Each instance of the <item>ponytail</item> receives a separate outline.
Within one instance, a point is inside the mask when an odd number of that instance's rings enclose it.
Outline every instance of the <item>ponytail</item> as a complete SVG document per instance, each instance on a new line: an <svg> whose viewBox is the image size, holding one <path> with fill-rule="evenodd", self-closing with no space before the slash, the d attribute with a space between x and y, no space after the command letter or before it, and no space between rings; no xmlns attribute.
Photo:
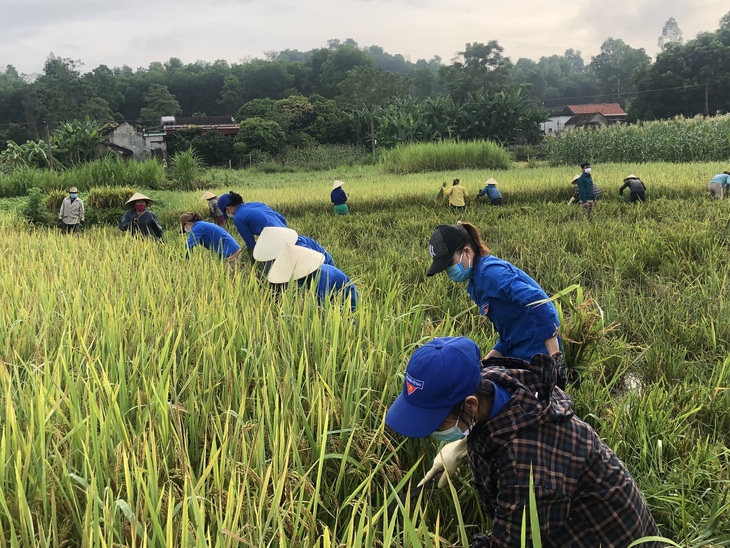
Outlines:
<svg viewBox="0 0 730 548"><path fill-rule="evenodd" d="M478 230L474 225L464 222L457 223L466 230L468 236L467 239L461 247L462 250L467 244L471 247L477 256L485 256L490 254L491 252L487 245L482 240Z"/></svg>

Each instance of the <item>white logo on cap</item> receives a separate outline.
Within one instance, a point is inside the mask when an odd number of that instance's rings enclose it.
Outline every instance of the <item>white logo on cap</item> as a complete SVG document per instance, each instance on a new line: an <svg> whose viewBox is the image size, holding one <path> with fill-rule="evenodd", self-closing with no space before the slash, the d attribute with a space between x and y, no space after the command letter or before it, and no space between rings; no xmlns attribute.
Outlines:
<svg viewBox="0 0 730 548"><path fill-rule="evenodd" d="M434 248L432 244L429 244L429 252L432 257L435 258L436 254Z"/></svg>

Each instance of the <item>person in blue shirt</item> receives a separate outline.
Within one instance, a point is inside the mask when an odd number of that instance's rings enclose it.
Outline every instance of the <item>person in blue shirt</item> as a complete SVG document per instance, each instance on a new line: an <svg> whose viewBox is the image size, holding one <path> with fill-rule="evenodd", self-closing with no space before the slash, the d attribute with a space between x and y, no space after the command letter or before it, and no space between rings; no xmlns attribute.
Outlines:
<svg viewBox="0 0 730 548"><path fill-rule="evenodd" d="M486 195L489 200L491 205L497 206L502 205L502 196L497 187L497 183L494 178L490 178L490 179L486 181L485 186L479 193L476 197L481 197Z"/></svg>
<svg viewBox="0 0 730 548"><path fill-rule="evenodd" d="M290 228L280 227L265 227L261 233L257 241L253 251L254 260L264 263L264 273L267 273L271 265L286 244L296 245L322 253L325 257L324 264L335 266L331 255L327 252L325 248L314 239L304 236L299 235L296 231Z"/></svg>
<svg viewBox="0 0 730 548"><path fill-rule="evenodd" d="M484 244L476 227L466 222L455 225L439 225L431 237L429 247L433 262L427 273L428 277L444 271L454 282L468 282L467 291L474 302L478 305L480 312L490 319L499 335L498 341L486 357L515 357L529 362L534 355L547 353L555 359L558 367L558 386L565 387L568 381L561 350L561 342L557 332L560 326L558 313L552 302L535 303L549 300L546 292L527 274L510 263L491 255L489 248Z"/></svg>
<svg viewBox="0 0 730 548"><path fill-rule="evenodd" d="M323 306L327 302L333 299L339 299L349 304L352 311L356 309L359 299L359 293L354 284L346 274L334 266L325 264L323 254L303 247L286 243L270 268L267 277L268 281L275 286L278 287L296 280L300 287L312 288L316 293L319 304Z"/></svg>
<svg viewBox="0 0 730 548"><path fill-rule="evenodd" d="M345 183L342 181L336 180L333 185L331 193L331 201L334 205L334 211L336 215L341 215L345 216L349 215L349 209L346 203L348 198L342 187Z"/></svg>
<svg viewBox="0 0 730 548"><path fill-rule="evenodd" d="M708 189L712 198L715 199L722 199L725 193L730 191L730 171L724 171L724 172L713 177L708 185Z"/></svg>
<svg viewBox="0 0 730 548"><path fill-rule="evenodd" d="M244 204L242 196L230 190L229 193L221 195L218 200L218 206L226 217L231 217L249 251L254 249L256 242L255 237L260 235L263 229L268 226L287 227L286 219L278 212L261 202L248 202Z"/></svg>
<svg viewBox="0 0 730 548"><path fill-rule="evenodd" d="M216 224L204 221L199 214L186 212L180 216L180 222L184 233L189 234L186 247L186 258L189 258L192 248L199 244L216 253L230 265L234 265L240 254L241 248L236 241L227 231Z"/></svg>

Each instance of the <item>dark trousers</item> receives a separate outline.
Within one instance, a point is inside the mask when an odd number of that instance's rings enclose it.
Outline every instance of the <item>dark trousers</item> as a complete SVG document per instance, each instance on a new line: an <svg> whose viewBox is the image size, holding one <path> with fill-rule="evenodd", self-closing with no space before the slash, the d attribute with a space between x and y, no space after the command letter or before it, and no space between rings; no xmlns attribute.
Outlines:
<svg viewBox="0 0 730 548"><path fill-rule="evenodd" d="M642 191L638 192L632 192L631 191L630 196L629 200L631 204L637 201L641 201L641 202L645 201L645 191Z"/></svg>
<svg viewBox="0 0 730 548"><path fill-rule="evenodd" d="M496 198L492 200L491 200L490 204L496 206L501 206L502 204L502 198L500 197L501 198Z"/></svg>
<svg viewBox="0 0 730 548"><path fill-rule="evenodd" d="M68 224L61 222L61 230L63 234L75 233L80 231L80 225L78 224Z"/></svg>
<svg viewBox="0 0 730 548"><path fill-rule="evenodd" d="M457 211L462 212L465 210L465 206L458 206L450 205L451 210L453 211Z"/></svg>

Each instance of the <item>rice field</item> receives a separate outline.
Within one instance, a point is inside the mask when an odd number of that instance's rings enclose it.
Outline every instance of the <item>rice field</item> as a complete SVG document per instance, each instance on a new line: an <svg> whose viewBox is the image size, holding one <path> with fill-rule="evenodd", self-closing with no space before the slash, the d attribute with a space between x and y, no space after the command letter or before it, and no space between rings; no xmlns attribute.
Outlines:
<svg viewBox="0 0 730 548"><path fill-rule="evenodd" d="M384 511L399 493L425 473L439 445L433 440L405 440L384 427L384 411L401 390L407 358L418 345L436 336L463 335L473 338L486 352L497 337L461 287L442 276L426 279L428 238L436 224L467 220L477 225L493 251L531 274L551 295L578 284L579 288L560 298L568 361L583 373L584 383L572 393L578 415L590 422L626 464L644 493L663 535L686 547L730 546L730 201L711 202L705 193L708 179L728 166L715 164L594 164L594 178L605 194L589 224L568 201L576 168L516 167L506 171L386 175L375 166L289 176L218 170L207 173L219 194L230 189L282 211L291 227L323 244L358 287L363 300L356 313L334 305L319 308L314 295L292 289L275 299L259 269L248 263L234 273L201 247L185 261L184 240L174 222L182 210L206 211L198 192L142 191L157 200L154 210L167 229L164 243L135 240L112 227L91 227L78 237L63 237L55 230L30 228L20 219L18 198L0 204L0 546L467 546L473 533L489 530L464 468L450 489L402 500L393 516ZM500 209L473 202L460 218L434 199L442 182L458 177L473 197L489 176L495 176L506 203ZM622 178L633 172L646 181L648 203L631 205L617 200ZM334 178L344 179L352 216L333 217L328 193Z"/></svg>

